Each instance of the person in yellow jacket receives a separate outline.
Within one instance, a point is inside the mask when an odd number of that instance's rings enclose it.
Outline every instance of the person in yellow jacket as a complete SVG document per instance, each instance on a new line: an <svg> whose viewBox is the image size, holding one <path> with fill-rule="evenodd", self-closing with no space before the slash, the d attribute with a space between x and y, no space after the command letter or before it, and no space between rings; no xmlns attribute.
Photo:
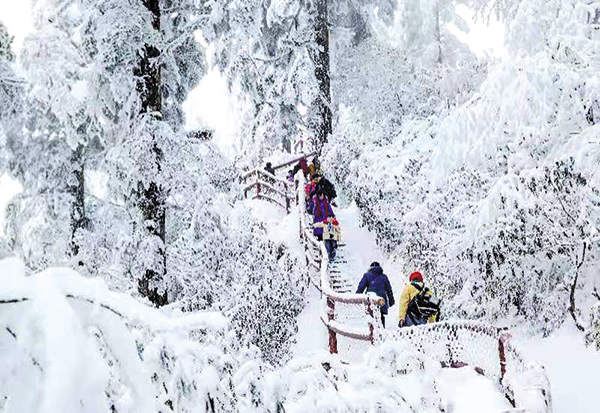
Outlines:
<svg viewBox="0 0 600 413"><path fill-rule="evenodd" d="M438 314L427 317L419 313L419 312L412 303L417 295L425 288L422 275L418 270L410 274L409 279L410 282L404 288L400 296L399 305L399 327L418 325L437 321ZM433 293L427 288L425 294L431 297Z"/></svg>

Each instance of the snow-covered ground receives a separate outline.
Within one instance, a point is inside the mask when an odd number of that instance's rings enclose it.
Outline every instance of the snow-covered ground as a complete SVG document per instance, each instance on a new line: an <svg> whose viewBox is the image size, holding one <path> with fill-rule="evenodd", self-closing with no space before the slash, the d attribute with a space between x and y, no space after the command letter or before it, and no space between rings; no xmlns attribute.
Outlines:
<svg viewBox="0 0 600 413"><path fill-rule="evenodd" d="M550 380L553 400L554 413L591 413L600 411L600 396L598 392L600 388L600 353L592 347L586 347L583 342L582 333L575 328L570 319L563 326L547 338L522 338L516 337L516 341L525 356L530 360L536 360L545 366Z"/></svg>

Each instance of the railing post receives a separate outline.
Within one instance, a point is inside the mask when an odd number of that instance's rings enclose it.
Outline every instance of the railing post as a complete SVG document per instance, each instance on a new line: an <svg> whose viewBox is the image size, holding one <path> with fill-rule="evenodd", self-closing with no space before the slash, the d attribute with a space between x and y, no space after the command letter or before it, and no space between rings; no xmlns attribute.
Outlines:
<svg viewBox="0 0 600 413"><path fill-rule="evenodd" d="M373 309L373 303L369 298L367 305L366 313L371 317L371 322L368 322L368 324L370 340L369 340L371 344L374 344L374 333L375 327L374 327L377 322L375 319L375 313Z"/></svg>
<svg viewBox="0 0 600 413"><path fill-rule="evenodd" d="M448 355L448 362L451 367L455 366L457 362L458 361L454 358L456 357L454 349L454 344L458 338L456 328L455 326L449 326L448 339L447 347Z"/></svg>
<svg viewBox="0 0 600 413"><path fill-rule="evenodd" d="M374 345L374 327L373 323L368 323L369 330L370 340L371 345Z"/></svg>
<svg viewBox="0 0 600 413"><path fill-rule="evenodd" d="M331 354L338 354L337 345L337 340L336 333L330 328L328 328L329 338L329 350ZM335 320L335 302L329 297L327 297L328 317L329 322Z"/></svg>

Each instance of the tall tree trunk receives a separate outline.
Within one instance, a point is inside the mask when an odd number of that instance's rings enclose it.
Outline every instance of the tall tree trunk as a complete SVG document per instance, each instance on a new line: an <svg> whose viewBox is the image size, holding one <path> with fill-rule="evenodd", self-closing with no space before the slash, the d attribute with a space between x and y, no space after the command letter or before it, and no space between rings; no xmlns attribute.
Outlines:
<svg viewBox="0 0 600 413"><path fill-rule="evenodd" d="M161 284L166 274L166 213L164 188L157 182L152 182L148 185L138 182L138 206L145 223L146 237L158 236L162 242L162 247L157 252L162 269L146 268L142 277L139 281L138 288L141 293L146 296L157 306L167 305L167 292L160 293L159 288L155 286ZM141 114L155 114L156 118L161 118L162 105L160 68L156 61L161 52L153 45L145 45L144 54L136 71L136 76L140 79L138 86L141 93L142 103ZM160 31L160 0L143 0L144 5L154 16L152 25L155 30ZM157 170L160 172L163 158L161 150L156 142L156 136L153 148Z"/></svg>
<svg viewBox="0 0 600 413"><path fill-rule="evenodd" d="M71 158L72 172L74 180L74 184L68 186L68 191L71 195L73 197L71 205L71 252L73 256L77 255L79 251L79 246L74 238L76 231L86 227L87 221L85 215L85 208L84 191L85 187L84 174L84 164L83 155L84 149L83 145L79 145L77 150L73 151Z"/></svg>
<svg viewBox="0 0 600 413"><path fill-rule="evenodd" d="M441 36L440 21L439 0L437 0L435 4L436 25L435 34L436 40L438 47L438 58L437 60L440 65L442 62L442 49Z"/></svg>
<svg viewBox="0 0 600 413"><path fill-rule="evenodd" d="M332 121L331 102L330 79L329 42L329 33L327 25L328 19L328 11L327 0L317 0L316 4L317 14L315 21L316 41L318 49L315 54L314 60L315 66L315 75L319 85L320 98L318 105L317 135L316 137L317 151L320 152L320 149L328 139L328 135L332 133Z"/></svg>

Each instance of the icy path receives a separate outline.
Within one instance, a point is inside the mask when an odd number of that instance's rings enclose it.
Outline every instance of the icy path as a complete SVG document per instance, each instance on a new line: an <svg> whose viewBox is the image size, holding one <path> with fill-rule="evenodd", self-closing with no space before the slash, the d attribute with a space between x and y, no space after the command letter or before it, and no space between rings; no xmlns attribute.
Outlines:
<svg viewBox="0 0 600 413"><path fill-rule="evenodd" d="M335 212L342 229L342 238L345 245L343 254L347 263L341 264L340 268L352 283L354 292L363 274L367 271L369 264L374 261L382 261L382 255L376 245L375 236L363 228L359 228L359 219L357 207L353 204L347 208L336 208ZM327 350L327 332L319 318L324 307L320 294L315 288L311 287L308 294L308 304L298 319L299 324L297 338L297 344L294 349L294 354L298 355L313 351ZM349 343L342 337L338 339L340 346L340 353L346 352ZM362 349L366 346L360 344L356 345Z"/></svg>

